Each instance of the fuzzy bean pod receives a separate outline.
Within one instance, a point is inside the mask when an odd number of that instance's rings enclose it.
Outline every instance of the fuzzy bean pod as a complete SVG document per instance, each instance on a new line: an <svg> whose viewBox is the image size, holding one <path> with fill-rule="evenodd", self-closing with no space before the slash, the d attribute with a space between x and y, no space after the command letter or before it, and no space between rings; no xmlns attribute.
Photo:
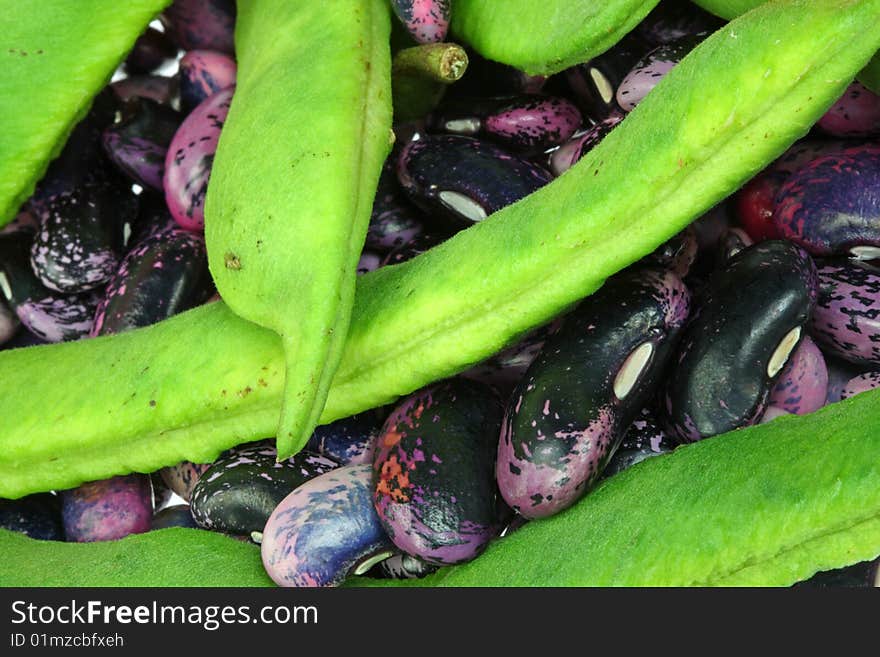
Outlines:
<svg viewBox="0 0 880 657"><path fill-rule="evenodd" d="M257 0L241 5L236 24L238 68L236 96L221 137L206 201L206 240L210 270L222 299L240 316L279 333L286 352L285 390L277 434L279 458L290 456L303 446L320 418L333 376L341 358L353 303L357 265L369 221L373 193L390 144L390 13L385 0L337 0L333 6L290 3L285 0ZM282 47L264 48L264 33L321 34L321 39L289 40ZM291 88L310 88L309 103L288 103ZM291 71L282 85L263 72L268 67ZM289 258L292 248L311 257ZM316 75L334 83L313 85Z"/></svg>
<svg viewBox="0 0 880 657"><path fill-rule="evenodd" d="M880 45L880 36L866 33L863 26L880 22L880 0L841 0L833 4L789 0L774 3L725 27L693 50L605 140L562 176L535 193L403 265L384 268L362 275L344 354L321 420L327 422L372 408L482 361L594 291L607 277L649 253L730 194L810 129ZM5 421L0 443L0 497L65 487L135 469L149 472L185 460L205 463L236 443L272 436L277 424L284 377L284 356L278 337L237 317L220 301L138 331L76 343L0 352L0 415ZM114 372L113 378L90 377L89 388L80 385L84 372ZM44 399L54 400L48 414Z"/></svg>
<svg viewBox="0 0 880 657"><path fill-rule="evenodd" d="M609 0L602 2L578 2L571 0L545 0L541 2L530 0L508 0L504 2L486 2L482 0L456 0L452 14L451 31L472 46L484 57L519 68L530 74L550 75L587 60L606 51L634 28L657 5L657 0Z"/></svg>
<svg viewBox="0 0 880 657"><path fill-rule="evenodd" d="M169 0L136 0L113 6L102 0L84 0L74 3L64 0L45 0L36 12L33 5L12 0L0 2L0 15L4 15L2 49L7 55L0 79L0 132L3 141L0 150L0 227L12 220L24 200L28 198L53 157L60 152L70 131L86 113L93 97L104 84L152 18L167 4ZM22 99L26 99L26 111L22 111Z"/></svg>

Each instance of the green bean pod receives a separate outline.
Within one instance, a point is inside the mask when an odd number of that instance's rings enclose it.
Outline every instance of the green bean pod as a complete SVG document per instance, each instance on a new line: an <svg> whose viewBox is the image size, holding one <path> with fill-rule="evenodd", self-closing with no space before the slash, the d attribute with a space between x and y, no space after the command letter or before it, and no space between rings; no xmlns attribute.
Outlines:
<svg viewBox="0 0 880 657"><path fill-rule="evenodd" d="M730 20L768 1L769 0L693 0L694 4L722 18ZM859 81L875 93L880 94L880 53L877 53L858 76Z"/></svg>
<svg viewBox="0 0 880 657"><path fill-rule="evenodd" d="M73 127L87 112L94 96L108 81L139 35L170 0L133 0L122 3L109 3L104 0L41 0L39 4L12 0L0 0L0 52L4 58L0 70L0 227L12 220L22 203L32 194L35 185L44 174L51 159L58 155Z"/></svg>
<svg viewBox="0 0 880 657"><path fill-rule="evenodd" d="M536 520L494 543L473 562L443 569L421 580L395 581L352 578L348 586L687 586L696 585L787 586L820 571L842 567L880 555L880 468L876 456L880 448L880 391L870 391L804 416L787 416L766 424L734 431L679 448L672 453L647 460L606 480L573 507L552 518ZM255 547L200 530L175 529L138 535L107 543L78 544L38 541L0 529L0 585L31 586L177 586L270 585Z"/></svg>
<svg viewBox="0 0 880 657"><path fill-rule="evenodd" d="M630 31L658 4L658 0L605 0L601 2L581 2L574 0L507 0L503 2L487 2L483 0L456 0L451 16L451 35L470 45L484 57L518 68L531 75L551 75L578 63L584 62L606 51Z"/></svg>
<svg viewBox="0 0 880 657"><path fill-rule="evenodd" d="M422 386L468 368L597 289L607 277L645 255L738 188L804 134L842 92L880 44L880 36L865 28L880 22L880 0L788 1L769 4L729 24L692 51L598 147L549 185L408 262L361 276L346 344L321 420L326 422L387 403ZM132 471L150 471L185 459L203 463L234 444L274 435L282 391L285 359L276 335L238 318L219 302L130 333L0 353L0 497L15 497Z"/></svg>
<svg viewBox="0 0 880 657"><path fill-rule="evenodd" d="M211 274L224 301L240 316L280 334L286 357L286 377L277 436L279 458L285 458L299 450L311 434L319 418L343 348L354 297L357 262L363 245L379 174L391 145L390 12L385 0L336 0L320 3L290 2L286 0L254 0L239 4L236 25L237 89L219 142L206 199L206 241Z"/></svg>

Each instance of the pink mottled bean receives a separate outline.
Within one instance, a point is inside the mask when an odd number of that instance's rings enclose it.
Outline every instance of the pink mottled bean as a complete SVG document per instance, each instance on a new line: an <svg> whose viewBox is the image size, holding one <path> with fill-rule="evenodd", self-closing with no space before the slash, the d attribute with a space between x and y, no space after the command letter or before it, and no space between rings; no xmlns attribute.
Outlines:
<svg viewBox="0 0 880 657"><path fill-rule="evenodd" d="M230 87L211 96L198 105L181 124L170 144L165 161L164 188L168 208L177 223L186 230L200 231L204 230L204 202L214 157L219 137L227 115L235 87Z"/></svg>

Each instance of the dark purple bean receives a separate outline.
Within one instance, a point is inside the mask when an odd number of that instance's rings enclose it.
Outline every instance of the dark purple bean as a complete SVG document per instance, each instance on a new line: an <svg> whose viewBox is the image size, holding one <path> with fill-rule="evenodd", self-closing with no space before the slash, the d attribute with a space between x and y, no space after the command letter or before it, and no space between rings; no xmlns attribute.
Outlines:
<svg viewBox="0 0 880 657"><path fill-rule="evenodd" d="M163 508L172 498L174 493L167 485L162 478L159 472L154 472L149 474L151 482L153 507L156 510Z"/></svg>
<svg viewBox="0 0 880 657"><path fill-rule="evenodd" d="M552 322L532 331L513 345L466 371L462 373L463 377L478 381L494 387L500 391L507 392L518 383L540 352L546 339L560 328L562 319L558 318Z"/></svg>
<svg viewBox="0 0 880 657"><path fill-rule="evenodd" d="M289 493L309 480L339 466L338 462L321 455L305 450L284 461L277 461L277 451L273 445L256 444L232 449L220 457L202 475L194 486L190 502L190 508L194 519L200 527L245 536L261 531L273 510Z"/></svg>
<svg viewBox="0 0 880 657"><path fill-rule="evenodd" d="M173 466L167 466L159 471L160 476L169 488L187 503L191 499L192 491L202 474L211 467L211 463L197 464L188 461L184 461Z"/></svg>
<svg viewBox="0 0 880 657"><path fill-rule="evenodd" d="M632 111L672 68L678 64L706 35L700 36L688 36L674 42L658 46L642 57L626 75L616 90L616 100L621 109L627 112Z"/></svg>
<svg viewBox="0 0 880 657"><path fill-rule="evenodd" d="M606 478L624 470L648 458L672 452L676 445L671 438L662 428L654 416L653 412L643 408L640 414L627 429L619 446L603 470L602 477Z"/></svg>
<svg viewBox="0 0 880 657"><path fill-rule="evenodd" d="M395 554L393 546L383 529L372 503L372 466L365 464L341 467L314 478L292 492L274 510L263 530L261 549L263 563L269 576L280 586L300 586L304 587L335 586L341 583L349 573L362 574L377 562Z"/></svg>
<svg viewBox="0 0 880 657"><path fill-rule="evenodd" d="M679 277L670 271L651 269L631 269L614 276L566 317L561 330L547 339L539 355L509 397L498 452L496 476L503 499L515 510L529 519L550 516L572 505L591 488L622 439L625 432L655 390L657 378L672 353L673 346L688 315L690 295Z"/></svg>
<svg viewBox="0 0 880 657"><path fill-rule="evenodd" d="M636 266L652 266L670 270L683 279L687 276L697 256L698 250L698 241L696 231L691 225L683 230L642 259Z"/></svg>
<svg viewBox="0 0 880 657"><path fill-rule="evenodd" d="M449 26L450 14L450 0L391 0L391 5L398 18L417 43L432 43L444 41Z"/></svg>
<svg viewBox="0 0 880 657"><path fill-rule="evenodd" d="M199 528L194 519L189 506L184 504L165 507L153 515L151 522L150 531L172 527Z"/></svg>
<svg viewBox="0 0 880 657"><path fill-rule="evenodd" d="M597 122L604 120L620 112L616 92L624 79L651 47L645 39L635 32L631 32L604 53L585 63L573 66L565 71L566 79L584 115Z"/></svg>
<svg viewBox="0 0 880 657"><path fill-rule="evenodd" d="M37 215L25 204L10 222L0 229L0 235L23 232L34 234L39 230L40 221Z"/></svg>
<svg viewBox="0 0 880 657"><path fill-rule="evenodd" d="M551 153L549 161L549 168L554 175L559 176L581 159L584 155L598 145L611 130L623 120L624 116L620 112L612 115L583 132L577 134Z"/></svg>
<svg viewBox="0 0 880 657"><path fill-rule="evenodd" d="M436 571L437 567L417 558L407 554L396 554L382 561L374 567L370 574L375 573L376 576L393 579L416 579L424 577Z"/></svg>
<svg viewBox="0 0 880 657"><path fill-rule="evenodd" d="M108 127L102 135L102 142L109 159L134 182L161 192L167 150L182 120L180 114L169 107L145 98L137 98L125 104L120 121Z"/></svg>
<svg viewBox="0 0 880 657"><path fill-rule="evenodd" d="M203 303L213 291L212 282L208 268L204 239L199 235L174 227L159 231L136 245L126 256L111 280L96 310L91 335L108 335L150 325Z"/></svg>
<svg viewBox="0 0 880 657"><path fill-rule="evenodd" d="M20 325L18 318L3 298L0 298L0 345L7 343L16 333Z"/></svg>
<svg viewBox="0 0 880 657"><path fill-rule="evenodd" d="M169 37L183 50L208 49L232 54L234 50L234 30L236 11L234 0L174 0L171 6L165 10L160 19Z"/></svg>
<svg viewBox="0 0 880 657"><path fill-rule="evenodd" d="M801 415L811 413L825 405L828 389L828 371L822 353L810 337L805 335L798 347L793 351L791 356L770 393L769 403L790 413Z"/></svg>
<svg viewBox="0 0 880 657"><path fill-rule="evenodd" d="M0 291L23 325L32 333L47 342L57 342L75 340L86 336L90 331L99 296L98 291L94 290L79 295L65 295L45 288L34 273L30 263L29 255L32 235L20 232L0 236Z"/></svg>
<svg viewBox="0 0 880 657"><path fill-rule="evenodd" d="M83 484L79 487L61 492L62 515L66 540L73 542L87 542L113 540L132 534L149 531L153 512L150 479L146 474L132 474Z"/></svg>
<svg viewBox="0 0 880 657"><path fill-rule="evenodd" d="M697 36L707 36L724 25L724 21L690 2L684 1L666 1L658 4L634 30L653 45L659 45L672 43L690 35Z"/></svg>
<svg viewBox="0 0 880 657"><path fill-rule="evenodd" d="M870 137L880 134L880 97L857 81L853 81L843 95L826 113L816 124L819 128L828 134L839 137Z"/></svg>
<svg viewBox="0 0 880 657"><path fill-rule="evenodd" d="M844 389L851 379L866 373L866 366L851 363L824 352L828 373L828 389L825 404L830 404L835 403L841 400Z"/></svg>
<svg viewBox="0 0 880 657"><path fill-rule="evenodd" d="M866 391L880 387L880 372L872 371L858 375L846 382L841 391L840 399L847 399Z"/></svg>
<svg viewBox="0 0 880 657"><path fill-rule="evenodd" d="M318 426L314 431L305 448L331 458L343 465L368 463L372 464L377 441L382 423L376 413L368 411L335 421L326 425Z"/></svg>
<svg viewBox="0 0 880 657"><path fill-rule="evenodd" d="M510 97L483 99L460 99L439 108L429 120L429 126L442 132L470 136L479 135L515 149L545 149L565 142L581 126L582 119L578 108L564 97L532 94Z"/></svg>
<svg viewBox="0 0 880 657"><path fill-rule="evenodd" d="M14 500L0 499L0 528L22 533L33 539L63 541L64 537L60 506L60 502L57 496L50 493L38 493Z"/></svg>
<svg viewBox="0 0 880 657"><path fill-rule="evenodd" d="M126 225L132 226L138 211L138 199L131 192L108 185L87 185L71 193L55 197L44 206L45 214L30 250L31 264L40 281L49 289L68 294L85 292L106 283L116 270L123 251Z"/></svg>
<svg viewBox="0 0 880 657"><path fill-rule="evenodd" d="M821 262L818 271L820 294L812 319L812 335L822 349L827 353L857 364L869 366L880 364L880 271L866 264L848 259Z"/></svg>
<svg viewBox="0 0 880 657"><path fill-rule="evenodd" d="M406 145L401 152L397 167L398 180L412 200L430 214L446 218L453 227L465 227L481 221L494 212L526 196L549 182L551 178L549 173L533 164L490 143L467 137L452 135L428 135Z"/></svg>
<svg viewBox="0 0 880 657"><path fill-rule="evenodd" d="M880 185L880 146L868 145L847 149L837 154L827 155L814 160L790 176L778 192L773 220L782 236L800 245L814 255L850 254L858 258L871 259L880 256L880 194L876 193Z"/></svg>
<svg viewBox="0 0 880 657"><path fill-rule="evenodd" d="M109 88L105 88L96 96L86 117L77 124L67 139L58 157L52 161L28 202L28 206L35 212L38 218L42 218L45 204L59 196L72 193L86 185L99 184L106 184L112 168L104 155L100 139L103 130L113 122L120 105L119 99Z"/></svg>
<svg viewBox="0 0 880 657"><path fill-rule="evenodd" d="M445 241L446 236L433 233L420 233L415 237L395 248L387 254L380 264L380 267L391 265L399 264L407 261Z"/></svg>
<svg viewBox="0 0 880 657"><path fill-rule="evenodd" d="M181 227L190 230L200 232L204 230L204 201L217 144L235 89L231 87L210 96L191 112L179 127L168 149L163 182L168 209Z"/></svg>
<svg viewBox="0 0 880 657"><path fill-rule="evenodd" d="M177 47L166 34L150 26L144 33L139 36L124 62L124 67L127 73L136 75L149 73L160 67L165 61L177 57Z"/></svg>
<svg viewBox="0 0 880 657"><path fill-rule="evenodd" d="M121 102L127 102L136 98L145 98L153 100L164 105L172 105L177 94L178 82L177 77L168 77L156 75L145 75L141 76L132 76L118 80L109 85Z"/></svg>
<svg viewBox="0 0 880 657"><path fill-rule="evenodd" d="M497 524L496 489L493 474L493 455L502 417L502 406L495 392L483 384L463 379L449 379L413 393L399 403L383 425L373 463L374 504L383 526L391 539L400 550L434 565L447 565L465 562L480 554L501 529Z"/></svg>
<svg viewBox="0 0 880 657"><path fill-rule="evenodd" d="M179 71L180 79L180 100L182 110L186 113L190 112L204 100L215 93L235 84L236 80L237 68L235 61L225 53L208 50L191 50L181 58Z"/></svg>
<svg viewBox="0 0 880 657"><path fill-rule="evenodd" d="M740 228L731 227L725 231L718 243L716 261L721 266L725 266L730 259L737 254L755 243L746 231Z"/></svg>
<svg viewBox="0 0 880 657"><path fill-rule="evenodd" d="M754 423L764 414L770 390L805 332L816 300L818 288L815 266L807 253L795 245L784 241L766 241L745 249L731 259L726 267L715 272L707 284L703 299L682 338L677 359L667 380L665 408L668 428L681 442L691 442Z"/></svg>
<svg viewBox="0 0 880 657"><path fill-rule="evenodd" d="M394 154L386 161L380 176L372 208L370 221L365 241L366 248L385 253L409 242L425 231L421 213L408 199L398 183L394 165Z"/></svg>

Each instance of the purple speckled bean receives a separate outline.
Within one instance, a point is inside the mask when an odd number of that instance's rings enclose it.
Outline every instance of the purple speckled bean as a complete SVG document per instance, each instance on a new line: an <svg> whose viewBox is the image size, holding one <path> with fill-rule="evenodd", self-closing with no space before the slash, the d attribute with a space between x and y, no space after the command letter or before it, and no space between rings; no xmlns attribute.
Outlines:
<svg viewBox="0 0 880 657"><path fill-rule="evenodd" d="M89 185L73 193L54 198L46 206L46 212L30 249L32 269L43 285L52 290L68 294L89 291L105 283L114 273L121 257L124 239L124 224L133 222L137 214L137 199L129 193L123 194L105 187Z"/></svg>
<svg viewBox="0 0 880 657"><path fill-rule="evenodd" d="M440 42L445 39L449 24L450 16L450 0L391 0L393 11L417 43L429 43Z"/></svg>
<svg viewBox="0 0 880 657"><path fill-rule="evenodd" d="M175 58L177 54L177 47L165 33L150 26L146 31L139 36L125 60L123 66L128 74L147 74L158 68L167 60Z"/></svg>
<svg viewBox="0 0 880 657"><path fill-rule="evenodd" d="M464 372L461 376L490 385L503 392L508 391L519 382L531 364L539 354L547 338L559 330L562 324L562 317L557 319L530 332L516 343L479 364Z"/></svg>
<svg viewBox="0 0 880 657"><path fill-rule="evenodd" d="M401 151L397 166L398 179L412 200L430 214L447 218L451 225L462 228L482 220L499 209L515 202L551 181L549 172L488 142L457 135L428 135L406 145Z"/></svg>
<svg viewBox="0 0 880 657"><path fill-rule="evenodd" d="M626 35L607 51L587 62L570 67L563 73L577 103L584 115L594 122L599 122L622 111L616 99L616 91L629 72L652 47L643 37L634 31Z"/></svg>
<svg viewBox="0 0 880 657"><path fill-rule="evenodd" d="M234 91L234 86L210 96L192 111L179 127L169 147L165 163L164 186L166 200L170 213L182 228L195 231L204 231L204 201L218 140L229 109Z"/></svg>
<svg viewBox="0 0 880 657"><path fill-rule="evenodd" d="M840 401L843 390L848 382L855 377L865 373L868 369L866 366L852 363L841 359L829 354L825 354L826 363L828 372L828 389L825 404L831 404Z"/></svg>
<svg viewBox="0 0 880 657"><path fill-rule="evenodd" d="M624 116L619 113L615 113L581 133L577 134L551 153L549 161L549 168L554 175L559 176L581 159L586 153L599 144L610 131L623 120Z"/></svg>
<svg viewBox="0 0 880 657"><path fill-rule="evenodd" d="M554 96L526 96L507 103L485 118L482 123L484 134L511 146L519 148L544 148L560 144L569 138L581 124L582 120L581 114L575 105L566 99Z"/></svg>
<svg viewBox="0 0 880 657"><path fill-rule="evenodd" d="M733 256L752 245L754 241L744 229L731 227L726 230L719 241L717 248L717 252L716 262L723 267Z"/></svg>
<svg viewBox="0 0 880 657"><path fill-rule="evenodd" d="M149 531L153 513L152 492L149 476L141 474L132 474L83 484L77 488L61 491L62 515L66 540L73 542L87 542L113 540L132 534Z"/></svg>
<svg viewBox="0 0 880 657"><path fill-rule="evenodd" d="M286 460L278 461L274 444L258 444L235 447L222 455L202 475L194 486L190 502L193 518L200 527L240 535L249 535L253 532L261 532L272 511L289 493L309 480L339 466L337 461L304 449Z"/></svg>
<svg viewBox="0 0 880 657"><path fill-rule="evenodd" d="M113 163L134 182L161 192L166 156L168 147L183 118L171 108L149 99L138 98L125 104L122 114L122 120L110 126L103 132L102 141L106 153Z"/></svg>
<svg viewBox="0 0 880 657"><path fill-rule="evenodd" d="M724 25L724 21L690 2L660 2L634 30L655 45L672 43L689 35L708 35Z"/></svg>
<svg viewBox="0 0 880 657"><path fill-rule="evenodd" d="M870 371L859 375L849 380L843 387L841 393L841 399L847 399L866 391L880 387L880 372Z"/></svg>
<svg viewBox="0 0 880 657"><path fill-rule="evenodd" d="M388 253L380 263L380 267L391 265L399 264L411 259L437 245L443 242L448 236L434 233L428 233L422 232L406 242L396 247Z"/></svg>
<svg viewBox="0 0 880 657"><path fill-rule="evenodd" d="M88 334L99 296L95 290L76 295L65 295L45 288L36 277L30 263L29 253L33 237L30 233L20 231L0 236L0 291L3 297L22 323L31 333L48 342L57 342L78 339Z"/></svg>
<svg viewBox="0 0 880 657"><path fill-rule="evenodd" d="M206 49L230 53L234 53L234 32L236 9L234 0L174 0L171 6L165 10L160 19L169 37L183 50Z"/></svg>
<svg viewBox="0 0 880 657"><path fill-rule="evenodd" d="M107 335L153 324L202 303L212 292L212 282L208 268L206 249L202 236L173 226L157 229L131 249L108 284L95 313L91 336Z"/></svg>
<svg viewBox="0 0 880 657"><path fill-rule="evenodd" d="M572 505L590 489L618 446L626 430L654 392L659 374L672 354L672 348L688 316L691 296L679 277L672 272L653 269L630 269L613 277L567 316L560 331L546 340L543 349L510 396L497 452L496 476L502 497L515 510L527 518L547 517Z"/></svg>
<svg viewBox="0 0 880 657"><path fill-rule="evenodd" d="M678 276L683 279L687 276L697 257L699 248L696 230L693 226L688 226L641 260L636 266L653 266L671 270Z"/></svg>
<svg viewBox="0 0 880 657"><path fill-rule="evenodd" d="M192 516L189 505L180 505L169 506L162 509L152 517L150 531L172 527L199 528Z"/></svg>
<svg viewBox="0 0 880 657"><path fill-rule="evenodd" d="M769 404L780 408L792 414L804 415L815 411L825 405L828 388L828 371L822 353L810 337L806 335L790 358L770 393Z"/></svg>
<svg viewBox="0 0 880 657"><path fill-rule="evenodd" d="M687 36L676 42L659 46L645 55L623 79L616 91L616 99L619 106L626 112L632 111L638 104L659 82L674 67L705 37L699 36Z"/></svg>
<svg viewBox="0 0 880 657"><path fill-rule="evenodd" d="M826 113L817 123L818 127L830 135L841 137L868 137L880 134L880 97L862 85L857 81L853 81L843 95Z"/></svg>
<svg viewBox="0 0 880 657"><path fill-rule="evenodd" d="M22 324L39 338L51 343L77 340L88 336L92 326L94 314L99 300L98 294L94 291L78 295L65 296L47 291L46 296L28 299L15 307L16 313Z"/></svg>
<svg viewBox="0 0 880 657"><path fill-rule="evenodd" d="M602 477L606 478L624 470L648 458L668 453L674 450L675 444L671 437L661 426L650 409L642 409L638 418L634 420L627 430L618 448L603 470Z"/></svg>
<svg viewBox="0 0 880 657"><path fill-rule="evenodd" d="M384 424L373 461L374 505L388 536L400 550L434 565L452 565L475 558L499 532L496 514L496 491L492 473L494 444L500 428L502 413L501 403L494 391L485 385L462 379L451 379L430 386L410 395L397 405Z"/></svg>
<svg viewBox="0 0 880 657"><path fill-rule="evenodd" d="M123 78L108 85L121 101L127 102L135 98L147 98L165 105L171 105L176 93L176 78L156 75L140 75Z"/></svg>
<svg viewBox="0 0 880 657"><path fill-rule="evenodd" d="M814 255L823 256L848 253L857 257L871 259L880 255L880 194L876 193L880 185L880 145L866 145L851 148L815 159L790 176L777 193L773 222L783 237L798 244Z"/></svg>
<svg viewBox="0 0 880 657"><path fill-rule="evenodd" d="M853 363L870 366L880 364L880 271L863 263L846 258L822 263L818 270L820 293L812 318L812 335L823 351Z"/></svg>
<svg viewBox="0 0 880 657"><path fill-rule="evenodd" d="M180 100L183 111L188 112L192 110L208 97L221 90L234 85L236 81L237 67L235 61L225 53L208 50L191 50L181 58L179 71L180 79Z"/></svg>
<svg viewBox="0 0 880 657"><path fill-rule="evenodd" d="M316 428L305 447L327 456L344 465L368 463L372 464L378 438L382 424L379 417L375 412L367 411Z"/></svg>
<svg viewBox="0 0 880 657"><path fill-rule="evenodd" d="M160 476L169 488L186 502L190 501L192 491L202 474L211 467L211 463L197 464L188 461L184 461L175 465L165 467L160 470Z"/></svg>
<svg viewBox="0 0 880 657"><path fill-rule="evenodd" d="M424 577L436 571L437 567L427 563L408 554L396 554L380 562L373 570L376 574L376 576L394 579L416 579Z"/></svg>
<svg viewBox="0 0 880 657"><path fill-rule="evenodd" d="M310 480L286 497L274 510L264 528L261 547L262 560L268 574L277 585L291 587L325 587L339 585L349 573L369 564L373 558L386 558L393 554L393 546L383 529L372 503L372 467L367 464L342 466Z"/></svg>

